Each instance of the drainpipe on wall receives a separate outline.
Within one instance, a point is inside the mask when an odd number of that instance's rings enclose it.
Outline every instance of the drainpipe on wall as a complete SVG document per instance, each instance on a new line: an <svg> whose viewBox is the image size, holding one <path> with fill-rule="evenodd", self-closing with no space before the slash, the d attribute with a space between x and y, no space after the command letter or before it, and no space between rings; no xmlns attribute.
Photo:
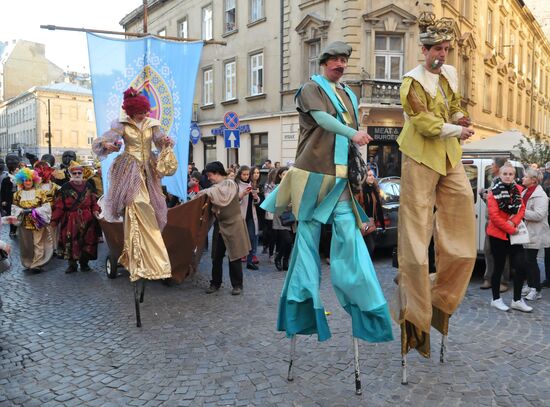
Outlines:
<svg viewBox="0 0 550 407"><path fill-rule="evenodd" d="M280 110L282 113L283 107L283 98L284 96L282 92L283 90L283 40L284 18L284 4L285 0L280 0L280 57Z"/></svg>
<svg viewBox="0 0 550 407"><path fill-rule="evenodd" d="M529 136L530 136L535 132L533 128L534 114L534 91L535 79L534 64L536 48L536 44L535 37L533 37L534 41L533 47L533 51L531 61L531 87L530 106L531 104L530 111Z"/></svg>

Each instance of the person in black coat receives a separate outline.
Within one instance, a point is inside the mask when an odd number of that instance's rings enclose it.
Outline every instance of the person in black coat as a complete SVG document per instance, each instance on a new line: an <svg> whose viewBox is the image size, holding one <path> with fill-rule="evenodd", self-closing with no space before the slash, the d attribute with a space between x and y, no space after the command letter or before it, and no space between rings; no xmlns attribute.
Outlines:
<svg viewBox="0 0 550 407"><path fill-rule="evenodd" d="M2 179L0 183L0 192L1 212L2 216L7 216L11 215L11 210L13 199L13 195L17 188L17 184L12 180L19 168L20 160L18 155L14 154L8 154L6 157L6 165L8 169L8 174L2 174ZM10 225L10 237L14 237L16 233L16 226L11 224Z"/></svg>
<svg viewBox="0 0 550 407"><path fill-rule="evenodd" d="M362 187L361 195L359 198L359 202L361 203L366 214L369 218L374 221L374 225L378 229L385 230L384 217L382 208L380 191L373 171L369 169L367 178ZM375 238L374 240L375 233L371 233L366 235L365 236L365 241L370 255L372 256L375 248Z"/></svg>

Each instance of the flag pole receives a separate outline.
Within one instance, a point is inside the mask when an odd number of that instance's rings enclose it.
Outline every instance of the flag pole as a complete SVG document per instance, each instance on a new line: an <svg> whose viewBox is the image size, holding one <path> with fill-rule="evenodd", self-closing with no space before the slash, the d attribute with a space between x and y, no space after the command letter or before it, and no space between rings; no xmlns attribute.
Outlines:
<svg viewBox="0 0 550 407"><path fill-rule="evenodd" d="M121 31L102 30L98 29L84 28L69 27L52 25L40 25L40 28L44 29L53 30L71 31L80 32L117 35L125 36L130 37L145 37L150 36L158 38L163 39L174 41L187 42L193 42L202 41L206 45L214 44L215 45L227 45L226 41L204 40L192 38L184 38L169 36L162 36L145 33L119 32Z"/></svg>
<svg viewBox="0 0 550 407"><path fill-rule="evenodd" d="M144 9L143 14L143 33L145 33L146 34L148 30L147 29L148 7L147 9L147 0L143 0L143 5Z"/></svg>

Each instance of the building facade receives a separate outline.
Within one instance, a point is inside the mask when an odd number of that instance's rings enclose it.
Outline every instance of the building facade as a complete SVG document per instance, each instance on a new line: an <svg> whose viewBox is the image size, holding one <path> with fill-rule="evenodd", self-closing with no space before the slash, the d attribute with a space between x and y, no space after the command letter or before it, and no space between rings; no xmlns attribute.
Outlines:
<svg viewBox="0 0 550 407"><path fill-rule="evenodd" d="M6 46L0 61L0 101L7 100L20 94L35 86L46 85L52 82L59 81L63 81L63 70L49 60L45 56L45 45L43 44L22 40L14 40Z"/></svg>
<svg viewBox="0 0 550 407"><path fill-rule="evenodd" d="M31 153L40 157L51 150L58 163L64 151L69 150L76 151L78 159L84 162L90 162L94 159L91 150L91 144L96 135L95 119L94 115L92 94L91 90L68 83L59 83L50 85L34 87L5 102L0 103L0 155L15 153L22 156L26 153ZM51 147L49 144L48 129L51 129Z"/></svg>
<svg viewBox="0 0 550 407"><path fill-rule="evenodd" d="M375 140L362 153L378 162L381 176L399 175L399 155L395 141L403 125L403 116L399 96L402 75L423 61L417 19L421 11L430 9L439 17L452 17L455 21L456 40L450 53L448 63L455 65L459 73L463 104L472 117L477 138L489 137L503 131L518 128L525 134L550 135L550 123L548 85L550 45L532 14L521 0L443 0L439 1L391 0L370 1L364 0L203 0L199 1L151 0L148 9L148 33L188 38L224 40L228 46L206 45L203 52L196 87L194 117L202 133L201 139L192 149L192 159L200 169L209 161L218 160L224 163L260 164L267 158L284 163L294 160L299 128L293 95L308 77L319 72L318 57L325 45L336 40L344 40L354 48L344 79L356 93L360 102L359 125L370 132ZM241 120L241 145L239 149L226 149L220 128L226 111L237 111ZM127 32L142 32L143 8L138 8L124 17L121 23Z"/></svg>

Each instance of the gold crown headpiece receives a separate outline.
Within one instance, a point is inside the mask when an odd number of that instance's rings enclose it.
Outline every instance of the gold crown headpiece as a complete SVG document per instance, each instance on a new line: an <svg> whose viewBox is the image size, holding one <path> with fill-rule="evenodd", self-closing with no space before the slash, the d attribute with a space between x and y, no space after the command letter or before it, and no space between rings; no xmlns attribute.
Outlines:
<svg viewBox="0 0 550 407"><path fill-rule="evenodd" d="M418 20L420 31L420 42L424 45L434 45L439 44L445 41L452 41L454 38L454 27L453 29L454 20L450 18L443 18L436 20L435 14L431 12L422 12Z"/></svg>

